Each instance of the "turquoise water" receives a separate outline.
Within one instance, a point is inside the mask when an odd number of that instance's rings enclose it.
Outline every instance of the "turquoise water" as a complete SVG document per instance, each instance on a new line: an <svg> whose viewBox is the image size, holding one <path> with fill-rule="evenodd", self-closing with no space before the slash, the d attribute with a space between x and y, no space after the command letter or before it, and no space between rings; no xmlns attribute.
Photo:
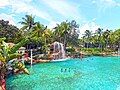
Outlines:
<svg viewBox="0 0 120 90"><path fill-rule="evenodd" d="M7 90L120 90L120 57L89 57L81 60L79 59L71 59L67 61L61 62L43 63L34 65L31 69L29 66L29 69L31 73L31 75L25 75L23 74L10 77L7 80Z"/></svg>

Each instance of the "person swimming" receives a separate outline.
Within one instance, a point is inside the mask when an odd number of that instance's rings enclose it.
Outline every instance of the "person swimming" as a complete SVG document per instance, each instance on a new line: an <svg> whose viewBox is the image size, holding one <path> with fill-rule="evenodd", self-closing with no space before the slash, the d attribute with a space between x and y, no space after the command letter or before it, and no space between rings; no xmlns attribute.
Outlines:
<svg viewBox="0 0 120 90"><path fill-rule="evenodd" d="M68 71L69 73L70 71L70 67Z"/></svg>
<svg viewBox="0 0 120 90"><path fill-rule="evenodd" d="M61 72L63 72L63 68L61 68Z"/></svg>

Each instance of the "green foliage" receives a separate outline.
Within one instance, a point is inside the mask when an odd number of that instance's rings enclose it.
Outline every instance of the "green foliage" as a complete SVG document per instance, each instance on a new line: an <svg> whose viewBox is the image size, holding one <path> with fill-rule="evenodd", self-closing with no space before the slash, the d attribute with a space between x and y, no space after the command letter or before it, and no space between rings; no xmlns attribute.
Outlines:
<svg viewBox="0 0 120 90"><path fill-rule="evenodd" d="M29 38L25 38L20 42L18 43L10 49L10 54L12 54L16 52L19 48L29 42L30 39Z"/></svg>
<svg viewBox="0 0 120 90"><path fill-rule="evenodd" d="M69 47L65 50L68 52L75 52L75 48L71 47Z"/></svg>
<svg viewBox="0 0 120 90"><path fill-rule="evenodd" d="M21 29L21 30L25 30L29 31L33 28L36 23L35 21L34 23L34 18L36 18L31 15L25 15L25 18L21 18L24 20L18 23L22 23L20 24L24 25Z"/></svg>
<svg viewBox="0 0 120 90"><path fill-rule="evenodd" d="M4 67L4 69L8 69L7 68L6 66L9 61L19 57L19 56L23 56L20 54L16 53L16 52L21 46L25 44L25 41L24 40L22 41L16 45L13 46L15 47L9 47L7 43L5 42L3 38L0 38L0 48L1 46L0 51L1 49L0 56L0 62L3 63ZM23 69L23 67L19 67L19 63L18 65L18 69L22 70L23 72L25 68L26 72L28 70L24 67ZM1 72L5 74L7 72ZM24 44L23 42L24 41ZM21 43L22 43L22 44L21 45ZM24 66L24 65L23 64L23 66Z"/></svg>
<svg viewBox="0 0 120 90"><path fill-rule="evenodd" d="M72 45L73 45L73 46L78 44L78 38L79 34L78 31L79 25L75 22L77 21L73 20L70 22L66 21L62 22L59 24L57 24L56 28L55 26L55 31L52 33L54 33L54 37L55 41L56 41L63 43L66 47L67 44Z"/></svg>
<svg viewBox="0 0 120 90"><path fill-rule="evenodd" d="M100 55L102 52L100 48L81 48L81 51L86 53L88 56L88 54L91 55Z"/></svg>
<svg viewBox="0 0 120 90"><path fill-rule="evenodd" d="M9 47L6 47L5 42L4 44L3 42L4 46L0 46L0 48L3 48L3 50L0 50L0 54L1 53L5 55L6 55L5 59L8 58L12 57L6 54L8 53L12 54L16 53L17 50L26 43L29 42L36 43L40 43L44 52L47 52L49 44L54 43L52 42L57 41L63 43L65 47L68 46L77 47L79 46L84 47L87 43L87 50L83 50L83 51L92 52L92 53L96 52L102 52L99 50L103 50L109 48L115 50L117 50L120 45L120 29L116 30L112 32L113 31L106 29L108 30L103 30L102 28L98 28L95 33L91 32L90 30L86 30L84 36L80 39L78 39L79 33L79 26L75 20L69 21L71 22L65 21L64 21L59 24L52 30L48 29L47 26L45 26L39 22L37 22L35 21L35 17L31 15L25 15L25 16L20 23L24 26L19 30L16 26L11 25L10 26L8 21L0 20L0 37L6 37L6 39L5 41L9 42L13 42L17 44L12 48L8 49L5 49ZM97 49L89 49L89 43L91 43L93 48L99 48ZM69 49L71 50L67 50L72 52L73 49Z"/></svg>
<svg viewBox="0 0 120 90"><path fill-rule="evenodd" d="M17 40L19 35L20 36L22 35L20 34L19 34L19 30L16 26L12 25L9 24L9 21L0 20L0 38L2 38L6 37L6 40L4 41L10 42L14 42L16 38Z"/></svg>
<svg viewBox="0 0 120 90"><path fill-rule="evenodd" d="M97 52L95 51L101 52L101 49L97 48L81 48L81 51L88 52L95 52L93 51Z"/></svg>

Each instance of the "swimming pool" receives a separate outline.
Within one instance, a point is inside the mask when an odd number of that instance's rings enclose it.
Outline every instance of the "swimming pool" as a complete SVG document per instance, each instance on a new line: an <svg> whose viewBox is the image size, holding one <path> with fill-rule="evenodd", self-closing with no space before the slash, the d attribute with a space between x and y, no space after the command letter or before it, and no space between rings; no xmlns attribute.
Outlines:
<svg viewBox="0 0 120 90"><path fill-rule="evenodd" d="M79 59L71 59L67 61L59 62L43 63L34 65L31 69L29 66L29 69L31 73L31 75L27 75L23 74L10 77L7 80L7 90L120 90L120 57L88 57L81 60Z"/></svg>

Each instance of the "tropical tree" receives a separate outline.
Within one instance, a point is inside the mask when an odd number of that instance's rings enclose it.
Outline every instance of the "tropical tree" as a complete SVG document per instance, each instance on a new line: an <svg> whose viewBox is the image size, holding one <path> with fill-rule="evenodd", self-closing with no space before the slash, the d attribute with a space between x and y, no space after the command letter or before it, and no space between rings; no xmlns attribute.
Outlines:
<svg viewBox="0 0 120 90"><path fill-rule="evenodd" d="M48 44L52 43L53 41L52 37L53 35L52 31L49 29L47 29L47 26L43 26L45 25L38 23L40 22L37 22L31 33L32 37L32 39L30 39L34 42L43 44L42 45L42 48L45 53L46 53L46 52L48 48Z"/></svg>
<svg viewBox="0 0 120 90"><path fill-rule="evenodd" d="M86 39L87 43L87 49L90 41L90 37L91 39L92 34L90 30L86 30L84 35Z"/></svg>
<svg viewBox="0 0 120 90"><path fill-rule="evenodd" d="M5 90L5 76L8 68L7 67L8 62L12 60L14 61L12 65L13 65L13 68L17 68L21 71L22 71L27 74L29 74L28 70L26 69L24 64L21 62L19 62L15 59L21 56L21 54L18 54L16 51L23 45L28 41L30 40L27 39L23 40L17 44L12 47L10 47L5 41L4 42L5 38L0 38L0 88L2 88L2 90Z"/></svg>
<svg viewBox="0 0 120 90"><path fill-rule="evenodd" d="M49 30L51 29L47 29L43 31L45 32L42 33L42 39L44 43L43 48L43 49L46 55L48 48L49 44L51 43L51 39L52 35L51 36L52 32Z"/></svg>
<svg viewBox="0 0 120 90"><path fill-rule="evenodd" d="M98 47L101 48L101 44L100 40L101 42L102 30L104 29L98 28L96 31L97 37L98 35L98 41L97 39L98 43Z"/></svg>
<svg viewBox="0 0 120 90"><path fill-rule="evenodd" d="M120 29L119 29L114 32L115 34L116 42L118 46L119 49L120 47Z"/></svg>
<svg viewBox="0 0 120 90"><path fill-rule="evenodd" d="M107 49L108 43L109 45L110 35L111 31L107 29L104 33L103 31L103 37L105 41L105 45Z"/></svg>
<svg viewBox="0 0 120 90"><path fill-rule="evenodd" d="M79 38L78 40L79 34L79 24L76 24L78 23L74 20L73 19L70 23L69 21L70 26L70 30L68 31L68 35L67 39L68 43L70 43L74 46L78 46L79 42Z"/></svg>
<svg viewBox="0 0 120 90"><path fill-rule="evenodd" d="M70 26L69 22L65 21L60 24L57 24L56 28L55 26L54 36L55 34L55 39L60 42L64 43L65 46L66 44L66 40L68 36L69 31L68 33L69 29L70 31Z"/></svg>
<svg viewBox="0 0 120 90"><path fill-rule="evenodd" d="M0 38L2 38L6 37L6 40L4 41L9 42L16 42L14 41L20 38L16 36L22 36L21 35L19 32L19 30L16 26L12 25L9 24L9 21L0 20ZM19 34L20 35L18 35L18 34Z"/></svg>
<svg viewBox="0 0 120 90"><path fill-rule="evenodd" d="M79 26L76 22L75 20L70 21L72 22L65 21L59 24L57 24L57 27L56 25L54 33L55 37L55 41L56 40L63 43L65 46L68 44L74 45L78 43L79 42L78 37L79 35L78 30Z"/></svg>
<svg viewBox="0 0 120 90"><path fill-rule="evenodd" d="M85 46L85 36L83 36L81 42L82 40L83 46L84 48Z"/></svg>
<svg viewBox="0 0 120 90"><path fill-rule="evenodd" d="M110 36L110 44L111 48L115 50L116 48L120 48L120 29L117 30L113 31L115 32L111 32L109 38Z"/></svg>
<svg viewBox="0 0 120 90"><path fill-rule="evenodd" d="M31 38L32 42L40 43L43 43L42 36L43 33L47 27L42 24L41 25L38 21L35 26L34 25L32 32L31 30L30 35L32 35L32 40Z"/></svg>
<svg viewBox="0 0 120 90"><path fill-rule="evenodd" d="M35 16L34 18L32 15L25 15L25 19L24 16L22 19L24 20L18 23L20 23L24 26L20 29L22 30L26 30L27 32L31 30L36 24L36 22L34 20Z"/></svg>
<svg viewBox="0 0 120 90"><path fill-rule="evenodd" d="M60 25L58 23L57 26L53 29L55 29L54 33L54 37L55 41L57 41L61 42L61 33L62 29Z"/></svg>

